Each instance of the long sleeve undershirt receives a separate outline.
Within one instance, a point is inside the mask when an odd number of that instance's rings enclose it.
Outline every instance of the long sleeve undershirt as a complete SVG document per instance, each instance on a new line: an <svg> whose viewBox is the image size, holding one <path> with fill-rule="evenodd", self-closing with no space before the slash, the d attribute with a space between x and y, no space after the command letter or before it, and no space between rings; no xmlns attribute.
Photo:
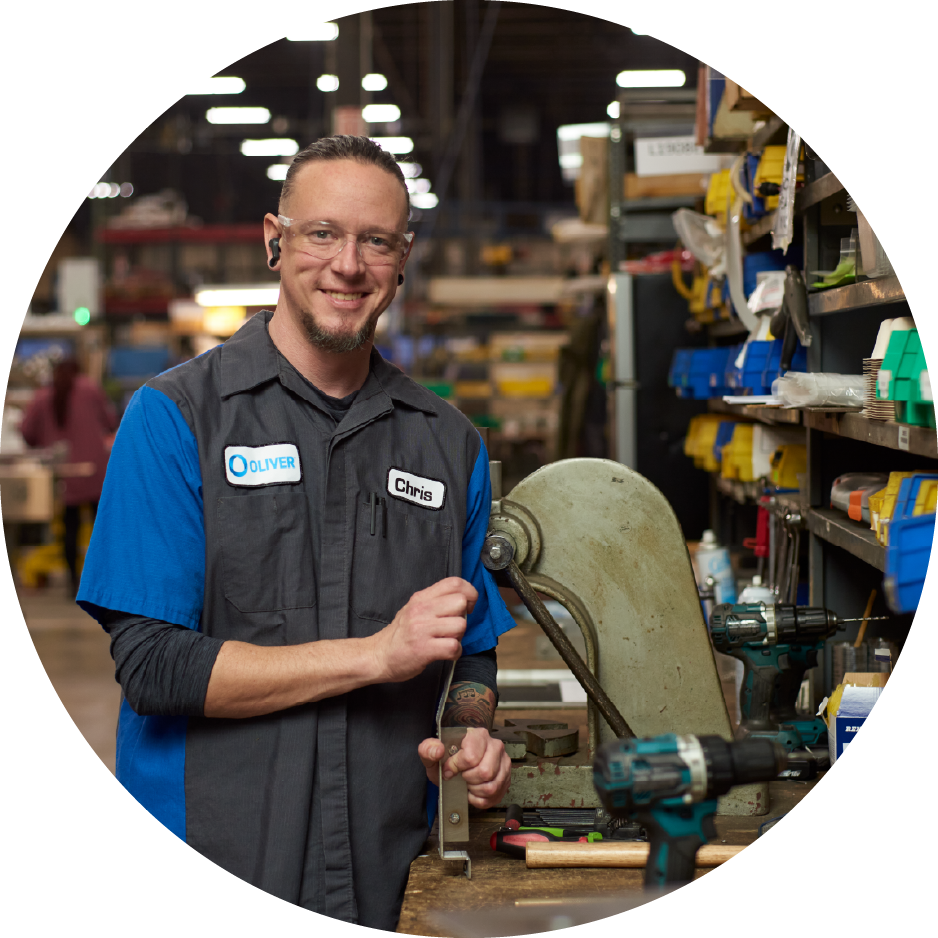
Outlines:
<svg viewBox="0 0 938 938"><path fill-rule="evenodd" d="M186 627L151 618L108 610L102 615L102 625L111 637L110 651L115 664L115 676L130 707L139 715L202 716L211 672L223 641ZM491 688L497 697L497 651L494 648L458 659L452 683L473 682Z"/></svg>

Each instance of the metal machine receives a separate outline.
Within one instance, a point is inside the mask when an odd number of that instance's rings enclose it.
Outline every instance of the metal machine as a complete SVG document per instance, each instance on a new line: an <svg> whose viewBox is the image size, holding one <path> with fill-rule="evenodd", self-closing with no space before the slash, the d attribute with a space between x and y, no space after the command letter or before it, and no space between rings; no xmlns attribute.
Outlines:
<svg viewBox="0 0 938 938"><path fill-rule="evenodd" d="M659 490L640 474L610 459L567 459L542 467L502 497L499 463L492 463L492 513L482 561L514 586L589 696L587 745L572 755L547 760L530 754L513 764L510 800L528 808L585 808L601 806L593 782L592 757L602 743L630 736L650 736L666 733L713 735L732 740L732 730L684 537L670 504ZM719 799L720 814L761 815L769 809L767 781L738 786ZM559 602L569 612L585 637L586 659L579 667L579 656L535 595L535 591Z"/></svg>

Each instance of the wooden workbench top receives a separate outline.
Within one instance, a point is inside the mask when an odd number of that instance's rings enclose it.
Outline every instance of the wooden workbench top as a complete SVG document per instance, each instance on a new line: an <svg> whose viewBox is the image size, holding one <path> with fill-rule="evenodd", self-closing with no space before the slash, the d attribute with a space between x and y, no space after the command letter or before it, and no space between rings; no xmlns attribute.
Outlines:
<svg viewBox="0 0 938 938"><path fill-rule="evenodd" d="M472 867L472 879L448 871L438 857L435 829L423 854L412 862L397 932L405 934L452 938L492 938L499 935L527 934L591 921L622 911L645 900L642 888L644 870L614 869L527 869L523 861L490 850L490 836L502 823L498 814L481 814L471 819L469 851ZM818 781L770 783L770 812L762 817L716 816L717 836L716 843L748 845L757 838L759 825L790 810ZM582 914L576 914L576 903L582 904ZM706 875L707 869L699 869L696 876Z"/></svg>

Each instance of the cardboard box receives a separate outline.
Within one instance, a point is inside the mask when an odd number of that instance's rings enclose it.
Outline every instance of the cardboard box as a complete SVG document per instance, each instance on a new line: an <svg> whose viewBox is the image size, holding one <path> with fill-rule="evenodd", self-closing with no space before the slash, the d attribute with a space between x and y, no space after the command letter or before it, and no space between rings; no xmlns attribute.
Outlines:
<svg viewBox="0 0 938 938"><path fill-rule="evenodd" d="M711 174L689 173L655 176L639 176L633 173L626 173L624 180L624 193L627 200L646 198L678 196L684 195L705 197Z"/></svg>
<svg viewBox="0 0 938 938"><path fill-rule="evenodd" d="M50 469L33 461L26 460L0 467L0 503L4 523L25 522L51 522L54 514L54 498L53 477Z"/></svg>
<svg viewBox="0 0 938 938"><path fill-rule="evenodd" d="M848 685L844 688L837 712L829 727L829 751L832 764L841 756L846 748L853 740L865 721L882 691L882 686L858 686ZM856 676L867 677L865 674ZM878 675L869 675L870 678Z"/></svg>

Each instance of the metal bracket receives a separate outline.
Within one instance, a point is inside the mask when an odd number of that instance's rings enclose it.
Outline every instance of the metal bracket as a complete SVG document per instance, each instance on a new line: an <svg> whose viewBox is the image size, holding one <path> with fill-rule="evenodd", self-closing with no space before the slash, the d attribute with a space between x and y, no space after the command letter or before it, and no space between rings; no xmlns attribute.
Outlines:
<svg viewBox="0 0 938 938"><path fill-rule="evenodd" d="M452 850L447 848L447 843L463 843L469 840L468 795L466 782L461 774L449 779L443 779L442 764L459 750L466 733L466 727L443 727L442 722L443 713L450 688L455 666L455 661L450 666L436 714L437 734L446 749L440 763L439 778L438 817L437 822L440 857L446 865L455 867L455 872L463 872L471 880L471 861L466 850Z"/></svg>

